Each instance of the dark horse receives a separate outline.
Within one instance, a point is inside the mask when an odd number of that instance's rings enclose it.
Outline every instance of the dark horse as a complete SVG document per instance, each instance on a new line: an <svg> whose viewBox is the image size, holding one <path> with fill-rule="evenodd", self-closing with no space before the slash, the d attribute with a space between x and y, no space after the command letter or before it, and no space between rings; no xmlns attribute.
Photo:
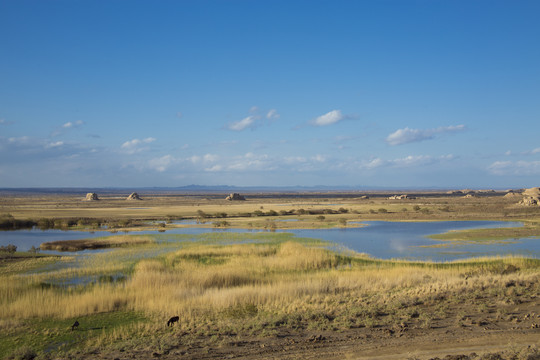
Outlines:
<svg viewBox="0 0 540 360"><path fill-rule="evenodd" d="M170 326L174 324L174 323L179 321L179 316L174 316L170 318L167 323L167 326Z"/></svg>
<svg viewBox="0 0 540 360"><path fill-rule="evenodd" d="M77 328L78 328L79 324L80 323L76 320L74 324L71 326L71 330L73 331L74 330Z"/></svg>

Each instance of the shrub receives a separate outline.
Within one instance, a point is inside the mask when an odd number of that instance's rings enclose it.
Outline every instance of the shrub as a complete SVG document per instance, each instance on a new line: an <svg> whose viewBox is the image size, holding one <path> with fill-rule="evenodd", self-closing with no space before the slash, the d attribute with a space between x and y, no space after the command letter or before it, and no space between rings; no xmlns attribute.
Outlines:
<svg viewBox="0 0 540 360"><path fill-rule="evenodd" d="M321 215L317 216L317 219L321 221L324 221L325 220L325 216L324 215Z"/></svg>
<svg viewBox="0 0 540 360"><path fill-rule="evenodd" d="M221 220L223 221L219 221L213 222L213 226L216 227L226 227L230 225L226 220Z"/></svg>
<svg viewBox="0 0 540 360"><path fill-rule="evenodd" d="M37 249L36 247L32 245L32 246L29 250L30 253L34 253L35 254L39 252L40 250L39 246Z"/></svg>
<svg viewBox="0 0 540 360"><path fill-rule="evenodd" d="M379 208L378 211L380 213L387 213L388 212L387 209L383 208Z"/></svg>
<svg viewBox="0 0 540 360"><path fill-rule="evenodd" d="M277 227L277 226L275 222L271 220L267 220L265 226L264 224L264 228L269 230L273 232L276 231Z"/></svg>
<svg viewBox="0 0 540 360"><path fill-rule="evenodd" d="M413 210L418 211L422 208L418 205L414 205L416 206L413 206Z"/></svg>
<svg viewBox="0 0 540 360"><path fill-rule="evenodd" d="M8 244L7 246L0 246L0 252L6 252L11 254L16 252L17 248L18 247L12 244Z"/></svg>

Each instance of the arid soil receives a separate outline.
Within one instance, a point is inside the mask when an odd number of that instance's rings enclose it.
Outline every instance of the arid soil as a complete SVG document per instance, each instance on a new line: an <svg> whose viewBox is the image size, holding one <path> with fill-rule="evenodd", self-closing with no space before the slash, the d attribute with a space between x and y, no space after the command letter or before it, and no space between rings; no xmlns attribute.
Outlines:
<svg viewBox="0 0 540 360"><path fill-rule="evenodd" d="M362 327L341 331L323 331L283 329L273 336L261 337L248 337L232 334L215 339L204 336L192 338L187 333L177 332L177 344L164 349L143 349L139 350L123 349L119 351L81 355L82 358L123 359L266 359L446 359L540 359L540 296L533 295L505 305L493 299L481 299L474 305L463 303L450 306L444 315L427 322L419 318L389 326ZM417 311L434 313L436 310L430 306L419 305ZM478 304L485 303L484 312L477 312Z"/></svg>

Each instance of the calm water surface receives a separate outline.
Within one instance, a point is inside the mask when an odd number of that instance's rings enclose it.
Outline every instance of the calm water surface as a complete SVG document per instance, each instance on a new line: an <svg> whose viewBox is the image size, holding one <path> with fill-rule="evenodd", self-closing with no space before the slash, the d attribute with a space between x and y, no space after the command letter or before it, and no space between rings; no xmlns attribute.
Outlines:
<svg viewBox="0 0 540 360"><path fill-rule="evenodd" d="M335 243L337 248L343 247L384 259L398 258L405 259L443 261L472 257L515 254L540 258L540 238L528 238L512 239L502 242L451 242L430 240L426 235L443 233L452 230L501 227L517 227L523 224L514 222L476 221L424 222L392 222L375 221L363 223L368 225L360 228L334 229L309 229L285 230L300 237L317 238ZM72 240L104 236L115 235L108 232L88 232L53 230L19 230L0 232L0 245L14 244L22 251L28 250L33 246L37 247L44 242L62 240ZM216 231L241 232L250 232L250 230L242 229L213 230L206 228L183 228L181 229L167 230L166 234L198 234ZM130 234L158 234L157 230L144 232L133 232ZM93 252L88 250L80 253L86 253Z"/></svg>

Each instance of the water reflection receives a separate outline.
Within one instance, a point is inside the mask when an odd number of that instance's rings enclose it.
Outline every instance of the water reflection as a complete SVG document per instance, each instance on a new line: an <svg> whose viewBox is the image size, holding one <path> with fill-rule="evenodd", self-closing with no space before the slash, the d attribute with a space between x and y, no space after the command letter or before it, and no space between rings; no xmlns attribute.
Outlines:
<svg viewBox="0 0 540 360"><path fill-rule="evenodd" d="M470 257L514 254L540 258L540 241L536 238L522 238L509 241L484 243L478 242L446 242L431 240L426 235L443 233L452 230L459 230L479 228L508 227L522 226L522 223L512 222L482 221L413 222L394 222L373 221L362 223L368 226L353 228L313 229L289 229L277 232L288 232L300 237L314 238L332 242L339 246L370 255L377 258L387 259L396 258L420 260L446 261ZM73 240L106 236L111 235L105 232L98 232L94 233L78 231L46 230L19 230L0 232L0 245L15 244L20 251L27 251L33 246L38 247L43 242L63 240ZM195 228L167 229L167 234L179 234L194 235L192 240L197 240L196 235L204 233L225 232L256 233L265 231L260 229L221 229ZM152 234L158 234L158 230L150 231L132 232L137 235ZM76 254L100 252L111 250L87 250ZM163 233L159 236L168 236Z"/></svg>

